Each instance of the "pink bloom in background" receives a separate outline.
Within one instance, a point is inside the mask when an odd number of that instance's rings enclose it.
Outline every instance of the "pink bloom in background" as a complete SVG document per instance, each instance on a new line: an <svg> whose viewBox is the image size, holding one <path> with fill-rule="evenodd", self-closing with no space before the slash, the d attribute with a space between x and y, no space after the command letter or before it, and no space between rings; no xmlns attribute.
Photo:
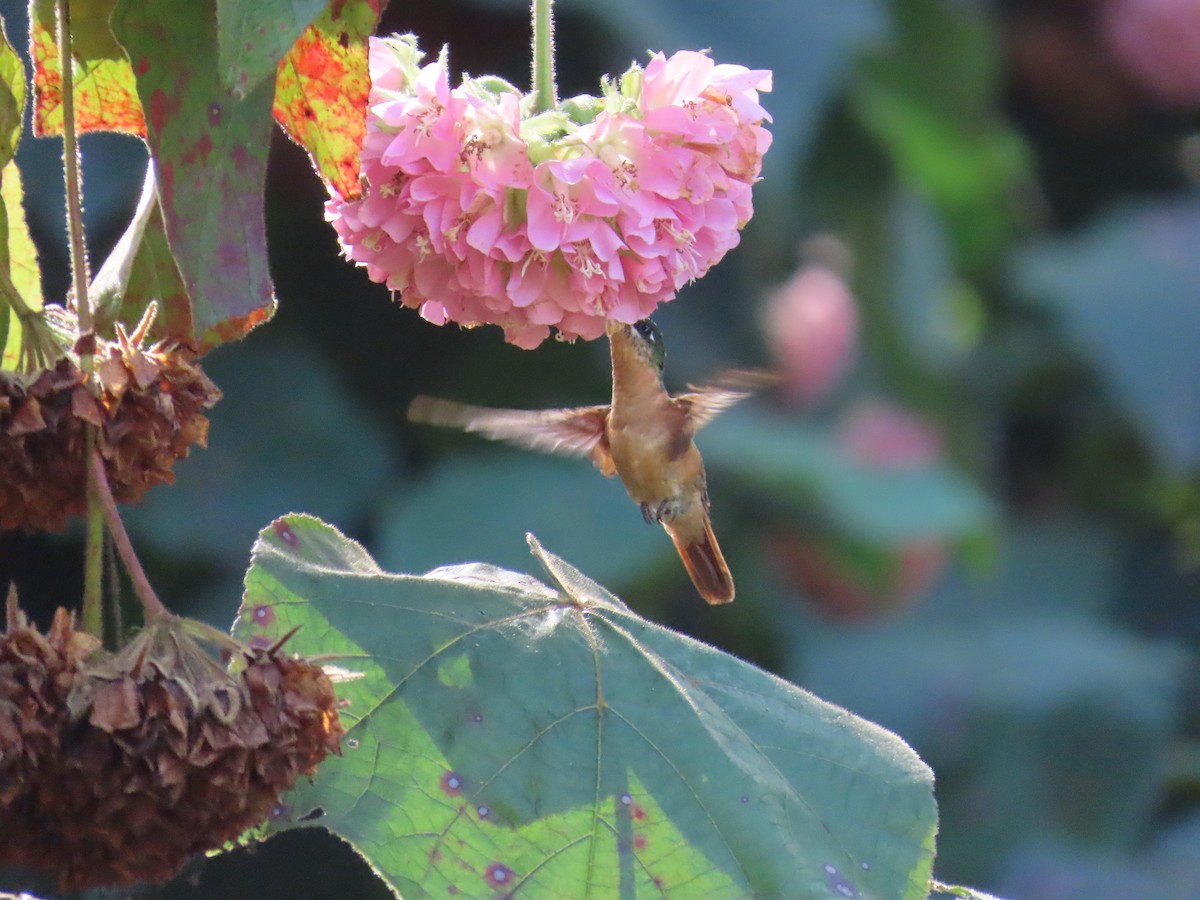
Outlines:
<svg viewBox="0 0 1200 900"><path fill-rule="evenodd" d="M858 314L854 298L841 276L828 265L812 263L804 266L768 300L763 310L761 322L767 344L783 378L782 389L788 400L797 406L809 406L824 398L833 388L847 370L857 344Z"/></svg>
<svg viewBox="0 0 1200 900"><path fill-rule="evenodd" d="M1102 33L1112 53L1141 87L1165 106L1183 109L1200 107L1200 2L1196 0L1108 0L1102 8L1101 25Z"/></svg>
<svg viewBox="0 0 1200 900"><path fill-rule="evenodd" d="M885 402L865 402L846 412L837 429L838 443L849 455L861 462L878 468L911 469L932 465L944 457L944 446L941 434L933 425L905 408Z"/></svg>
<svg viewBox="0 0 1200 900"><path fill-rule="evenodd" d="M434 324L500 324L508 342L534 348L555 329L565 339L600 337L608 319L631 323L645 317L720 260L739 240L739 232L752 215L751 189L771 140L757 93L771 89L771 73L715 63L704 54L682 51L668 58L656 53L644 70L635 65L617 81L605 83L602 98L576 98L555 110L529 116L529 99L496 78L472 79L450 89L446 54L422 67L414 38L371 39L372 93L362 157L365 192L360 200L329 199L325 208L345 254Z"/></svg>

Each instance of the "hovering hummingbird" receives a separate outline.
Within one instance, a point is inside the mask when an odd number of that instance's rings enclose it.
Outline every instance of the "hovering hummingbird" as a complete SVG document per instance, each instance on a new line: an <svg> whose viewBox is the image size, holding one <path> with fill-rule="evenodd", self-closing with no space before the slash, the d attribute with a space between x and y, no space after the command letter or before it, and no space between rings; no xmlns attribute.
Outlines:
<svg viewBox="0 0 1200 900"><path fill-rule="evenodd" d="M730 373L717 385L698 387L672 398L662 381L665 349L660 332L649 318L631 325L611 322L608 326L612 364L612 401L607 405L535 411L483 408L425 396L415 397L407 412L412 421L454 427L552 454L589 457L604 476L618 475L648 524L660 523L671 537L698 592L710 604L726 604L735 598L734 582L711 527L704 463L693 441L694 433L751 392L735 388L762 383L770 377L754 373Z"/></svg>

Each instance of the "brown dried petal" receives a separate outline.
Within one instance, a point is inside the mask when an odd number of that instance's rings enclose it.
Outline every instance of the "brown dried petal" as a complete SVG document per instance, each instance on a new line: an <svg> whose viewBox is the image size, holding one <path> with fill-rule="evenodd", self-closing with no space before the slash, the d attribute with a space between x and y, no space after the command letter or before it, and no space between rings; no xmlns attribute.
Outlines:
<svg viewBox="0 0 1200 900"><path fill-rule="evenodd" d="M101 427L104 422L103 414L95 397L84 385L78 385L71 392L71 412L76 418L89 423L96 427Z"/></svg>
<svg viewBox="0 0 1200 900"><path fill-rule="evenodd" d="M44 430L47 423L41 413L41 404L35 396L29 396L21 403L6 430L7 435L13 438Z"/></svg>
<svg viewBox="0 0 1200 900"><path fill-rule="evenodd" d="M145 391L149 386L157 381L162 371L162 365L157 361L147 354L139 350L131 348L130 352L124 355L124 361L139 389Z"/></svg>
<svg viewBox="0 0 1200 900"><path fill-rule="evenodd" d="M18 830L8 826L27 815L38 784L57 755L68 719L66 697L76 672L77 658L71 650L72 636L70 615L60 609L48 634L44 636L27 623L24 615L16 606L14 592L10 590L7 619L8 631L0 637L0 818L6 823L0 843L0 865L20 862L25 844L19 841L11 847L7 846L10 832Z"/></svg>
<svg viewBox="0 0 1200 900"><path fill-rule="evenodd" d="M29 387L29 394L40 399L46 399L66 391L80 384L85 380L83 374L70 360L60 359L52 368L41 371Z"/></svg>
<svg viewBox="0 0 1200 900"><path fill-rule="evenodd" d="M92 705L88 723L108 733L134 728L142 719L140 700L136 683L131 677L127 676L101 684L92 694Z"/></svg>

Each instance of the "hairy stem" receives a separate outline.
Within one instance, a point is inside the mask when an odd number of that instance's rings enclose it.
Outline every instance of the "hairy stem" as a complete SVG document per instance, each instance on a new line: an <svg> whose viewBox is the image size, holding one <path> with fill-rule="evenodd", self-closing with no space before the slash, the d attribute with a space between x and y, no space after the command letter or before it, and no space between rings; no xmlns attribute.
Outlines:
<svg viewBox="0 0 1200 900"><path fill-rule="evenodd" d="M80 156L76 131L73 84L73 58L69 0L56 0L58 50L60 62L63 115L63 152L67 227L73 287L81 335L86 338L80 342L80 369L89 374L93 371L92 323L88 289L88 267L82 209L82 188L80 170ZM91 466L87 470L87 521L82 608L82 624L91 634L102 635L103 553L103 520ZM96 440L94 428L85 424L85 453L88 459L94 454Z"/></svg>
<svg viewBox="0 0 1200 900"><path fill-rule="evenodd" d="M532 46L533 52L532 75L532 86L536 94L536 112L543 112L554 108L557 104L556 86L554 64L554 46L552 0L533 0L532 9Z"/></svg>
<svg viewBox="0 0 1200 900"><path fill-rule="evenodd" d="M143 568L133 548L132 543L125 528L109 485L103 459L98 451L90 455L90 470L106 523L114 541L117 551L129 574L136 594L143 605L147 619L169 614L167 610L155 593Z"/></svg>
<svg viewBox="0 0 1200 900"><path fill-rule="evenodd" d="M63 117L64 170L67 224L73 287L81 333L86 336L93 330L88 292L89 273L82 210L82 188L80 166L80 155L76 130L73 89L73 56L70 28L70 0L57 0L57 37L60 55ZM81 368L90 372L92 364L91 351L81 354Z"/></svg>

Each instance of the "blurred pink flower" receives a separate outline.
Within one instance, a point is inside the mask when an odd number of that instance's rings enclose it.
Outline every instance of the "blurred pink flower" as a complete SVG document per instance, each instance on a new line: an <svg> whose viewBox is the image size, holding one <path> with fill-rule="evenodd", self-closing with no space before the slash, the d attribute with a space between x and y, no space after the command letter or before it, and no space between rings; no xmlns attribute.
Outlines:
<svg viewBox="0 0 1200 900"><path fill-rule="evenodd" d="M838 425L837 438L841 447L857 460L876 467L901 469L918 468L936 463L944 456L943 438L932 425L912 412L896 405L882 402L866 402L849 410Z"/></svg>
<svg viewBox="0 0 1200 900"><path fill-rule="evenodd" d="M1200 2L1196 0L1108 0L1102 9L1101 31L1114 55L1142 89L1166 106L1187 109L1200 107Z"/></svg>
<svg viewBox="0 0 1200 900"><path fill-rule="evenodd" d="M771 140L757 93L771 89L771 73L715 63L702 53L655 54L645 69L634 66L616 81L606 81L602 98L576 98L551 111L530 116L528 99L496 78L469 79L450 89L446 53L422 68L414 38L371 39L372 94L362 160L365 190L361 200L329 199L325 210L347 257L365 266L369 277L400 293L400 300L433 323L499 324L510 342L530 349L555 330L565 339L600 337L608 320L636 322L716 263L739 242L739 232L752 215L751 189Z"/></svg>
<svg viewBox="0 0 1200 900"><path fill-rule="evenodd" d="M763 310L762 325L768 347L783 377L783 391L789 400L798 405L812 405L829 393L847 369L857 343L858 315L855 300L844 281L832 268L820 263L803 265L795 275L772 296Z"/></svg>

